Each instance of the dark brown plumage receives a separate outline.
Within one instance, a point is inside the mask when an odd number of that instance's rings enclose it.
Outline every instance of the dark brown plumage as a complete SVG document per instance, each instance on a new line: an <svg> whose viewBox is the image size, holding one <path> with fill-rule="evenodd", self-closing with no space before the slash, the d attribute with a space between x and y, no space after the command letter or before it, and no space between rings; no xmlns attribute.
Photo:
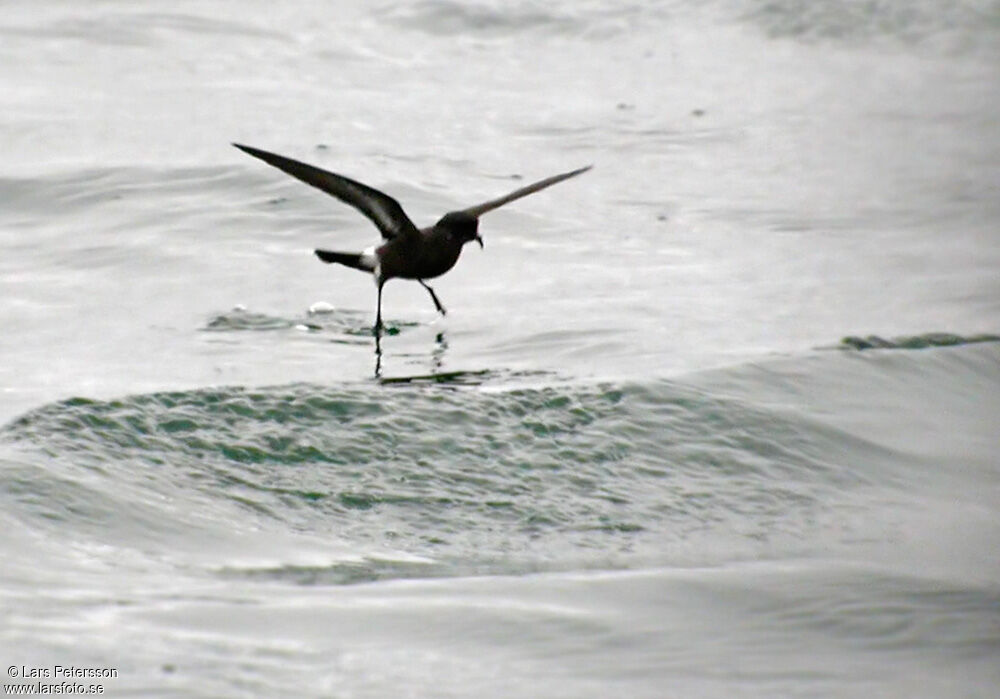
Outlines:
<svg viewBox="0 0 1000 699"><path fill-rule="evenodd" d="M349 178L279 155L240 144L232 145L298 179L327 193L354 207L372 221L382 234L385 243L360 253L348 253L316 249L315 254L324 262L337 263L374 274L378 292L377 312L374 331L377 338L382 327L381 312L382 287L390 278L415 279L429 292L437 310L443 314L445 310L433 290L423 280L441 276L455 265L465 244L474 240L484 246L478 231L478 218L484 213L587 171L591 166L552 176L518 189L502 197L465 209L448 213L432 226L422 229L415 226L395 199L375 189Z"/></svg>

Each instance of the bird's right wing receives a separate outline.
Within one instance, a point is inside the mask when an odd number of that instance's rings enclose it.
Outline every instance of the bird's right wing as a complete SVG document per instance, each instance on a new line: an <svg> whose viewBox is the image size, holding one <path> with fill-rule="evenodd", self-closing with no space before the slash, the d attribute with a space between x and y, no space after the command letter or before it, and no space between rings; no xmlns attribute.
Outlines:
<svg viewBox="0 0 1000 699"><path fill-rule="evenodd" d="M293 159L244 145L233 143L235 147L273 166L298 179L331 195L357 209L374 223L385 239L418 234L418 230L395 199L373 188L348 178Z"/></svg>
<svg viewBox="0 0 1000 699"><path fill-rule="evenodd" d="M557 183L591 170L592 166L587 166L572 171L552 176L516 190L504 196L463 210L467 214L477 217L485 213L515 200L539 191Z"/></svg>

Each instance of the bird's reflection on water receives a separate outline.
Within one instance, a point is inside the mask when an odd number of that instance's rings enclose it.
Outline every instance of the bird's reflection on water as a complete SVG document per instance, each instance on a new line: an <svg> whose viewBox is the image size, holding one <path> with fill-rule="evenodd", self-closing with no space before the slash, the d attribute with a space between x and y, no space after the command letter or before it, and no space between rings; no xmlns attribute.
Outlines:
<svg viewBox="0 0 1000 699"><path fill-rule="evenodd" d="M435 338L435 345L431 352L431 373L436 374L440 372L446 352L448 348L448 344L444 332L439 332Z"/></svg>
<svg viewBox="0 0 1000 699"><path fill-rule="evenodd" d="M464 370L442 371L449 346L446 335L443 331L437 333L429 357L429 373L383 377L381 338L376 334L375 349L375 366L374 379L384 385L419 384L479 385L493 377L495 373L489 370Z"/></svg>
<svg viewBox="0 0 1000 699"><path fill-rule="evenodd" d="M441 370L444 364L445 357L449 346L445 332L441 331L436 334L433 347L430 353L429 373L417 376L405 377L395 377L389 378L383 377L383 367L382 362L383 356L381 332L376 331L374 335L375 339L375 359L374 378L384 383L391 383L408 382L416 380L434 380L434 377L440 376L444 377L453 374L460 374L465 372L451 372L447 374L442 374Z"/></svg>

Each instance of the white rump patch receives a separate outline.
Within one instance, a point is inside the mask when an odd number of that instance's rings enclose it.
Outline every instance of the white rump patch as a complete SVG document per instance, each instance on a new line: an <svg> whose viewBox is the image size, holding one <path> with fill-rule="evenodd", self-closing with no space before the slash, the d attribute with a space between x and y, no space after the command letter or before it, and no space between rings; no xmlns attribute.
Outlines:
<svg viewBox="0 0 1000 699"><path fill-rule="evenodd" d="M372 246L365 249L360 255L360 262L373 272L376 284L378 284L381 278L381 271L376 252L376 246Z"/></svg>
<svg viewBox="0 0 1000 699"><path fill-rule="evenodd" d="M360 254L360 262L370 269L374 270L378 265L378 260L375 245L366 249Z"/></svg>

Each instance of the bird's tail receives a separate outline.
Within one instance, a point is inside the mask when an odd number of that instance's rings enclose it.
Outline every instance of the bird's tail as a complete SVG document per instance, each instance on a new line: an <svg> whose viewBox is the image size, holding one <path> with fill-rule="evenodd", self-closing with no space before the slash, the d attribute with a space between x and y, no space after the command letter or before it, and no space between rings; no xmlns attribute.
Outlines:
<svg viewBox="0 0 1000 699"><path fill-rule="evenodd" d="M365 271L372 271L373 267L368 256L361 253L347 253L316 249L315 253L320 260L327 263L336 263L360 270Z"/></svg>

